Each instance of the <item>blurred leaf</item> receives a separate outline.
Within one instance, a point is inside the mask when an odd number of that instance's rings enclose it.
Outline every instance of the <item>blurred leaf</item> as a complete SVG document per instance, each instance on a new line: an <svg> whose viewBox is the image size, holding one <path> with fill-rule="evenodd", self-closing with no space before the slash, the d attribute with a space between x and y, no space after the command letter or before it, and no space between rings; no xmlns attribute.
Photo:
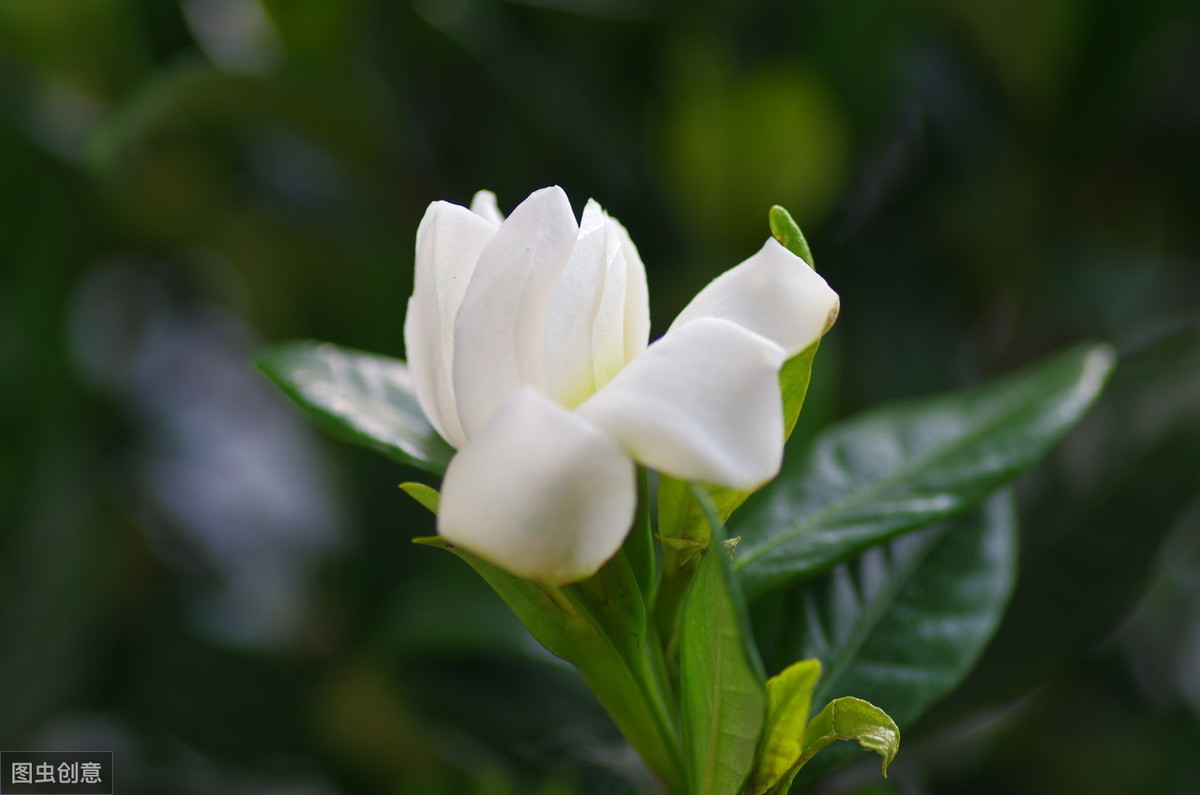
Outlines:
<svg viewBox="0 0 1200 795"><path fill-rule="evenodd" d="M1200 481L1200 358L1200 329L1193 325L1126 350L1103 397L1080 427L1039 471L1039 478L1022 488L1022 553L1020 581L997 636L967 682L933 719L940 723L966 719L982 704L1000 705L1049 680L1071 678L1069 668L1128 621L1130 612L1144 596L1153 570L1164 560L1178 561L1161 545L1170 532L1195 527ZM1142 669L1138 681L1166 681ZM1169 665L1160 657L1155 665Z"/></svg>
<svg viewBox="0 0 1200 795"><path fill-rule="evenodd" d="M1078 55L1078 34L1083 28L1079 22L1090 10L1089 5L1078 0L1059 0L1047 3L1034 0L1016 0L1009 2L958 3L946 0L925 0L934 13L946 18L944 24L953 29L983 67L988 69L1017 102L1037 111L1050 110Z"/></svg>
<svg viewBox="0 0 1200 795"><path fill-rule="evenodd" d="M116 94L135 84L150 60L150 49L141 27L141 8L119 0L88 0L65 7L55 3L0 2L0 51L6 52L5 63L20 61L23 66L34 66L62 76L89 93L108 95Z"/></svg>
<svg viewBox="0 0 1200 795"><path fill-rule="evenodd" d="M825 672L813 696L817 702L852 695L866 699L886 710L900 725L907 725L958 683L972 667L1000 621L1015 579L1017 530L1011 495L1003 491L966 517L896 539L889 544L873 547L852 563L840 565L822 577L795 590L788 598L789 618L781 629L780 655L787 659L820 658Z"/></svg>
<svg viewBox="0 0 1200 795"><path fill-rule="evenodd" d="M1004 379L969 391L884 408L838 425L820 436L797 470L785 472L743 511L735 526L744 539L735 565L751 597L819 572L867 547L914 528L960 514L1038 460L1086 411L1102 388L1115 360L1113 352L1107 345L1087 343Z"/></svg>
<svg viewBox="0 0 1200 795"><path fill-rule="evenodd" d="M814 718L805 731L804 742L804 751L797 767L801 767L818 752L837 740L852 740L859 743L863 749L876 752L882 757L882 775L886 777L888 766L899 750L900 732L894 721L882 710L867 701L852 697L842 697L831 702Z"/></svg>
<svg viewBox="0 0 1200 795"><path fill-rule="evenodd" d="M258 367L327 430L344 440L374 449L396 460L438 474L442 473L453 452L427 421L418 403L410 375L404 362L397 359L340 348L329 343L291 342L269 348L260 353L256 361Z"/></svg>
<svg viewBox="0 0 1200 795"><path fill-rule="evenodd" d="M7 639L0 652L0 747L20 746L45 720L46 715L70 709L90 671L81 661L94 659L107 641L104 622L120 589L112 587L127 570L122 548L99 519L94 460L83 456L72 458L56 436L70 436L78 430L64 419L62 427L46 430L47 447L20 472L21 503L11 524L0 515L0 637ZM45 427L38 416L23 415L39 421L35 427ZM64 416L47 412L50 421Z"/></svg>
<svg viewBox="0 0 1200 795"><path fill-rule="evenodd" d="M365 172L378 166L378 154L393 129L390 115L371 102L364 88L351 79L336 80L336 89L320 82L226 74L197 58L182 57L155 71L95 127L87 143L87 160L100 175L112 175L128 169L137 161L150 156L150 165L164 138L188 131L199 137L196 151L210 155L220 150L208 136L214 128L224 134L253 133L269 126L308 138L342 163L357 165Z"/></svg>
<svg viewBox="0 0 1200 795"><path fill-rule="evenodd" d="M399 488L428 510L436 515L440 502L440 495L437 490L425 484L414 482L407 482L399 485Z"/></svg>
<svg viewBox="0 0 1200 795"><path fill-rule="evenodd" d="M801 219L818 219L829 210L842 187L848 170L848 125L837 99L819 71L798 66L795 62L781 61L747 72L732 66L718 44L685 52L675 65L676 84L669 87L666 114L666 165L675 193L688 197L687 212L698 220L695 227L705 240L722 242L727 230L756 229L764 196L794 210Z"/></svg>
<svg viewBox="0 0 1200 795"><path fill-rule="evenodd" d="M735 795L740 792L754 765L759 739L766 720L767 697L759 660L748 636L750 628L730 566L728 556L720 542L720 530L709 503L713 541L695 564L696 570L688 588L681 614L680 647L680 683L686 745L691 755L689 766L690 792L699 795Z"/></svg>
<svg viewBox="0 0 1200 795"><path fill-rule="evenodd" d="M356 15L360 14L362 3L356 2L327 3L316 0L262 0L262 5L282 37L289 51L306 58L327 61L343 58L354 46L353 41L346 36L353 28L352 24Z"/></svg>
<svg viewBox="0 0 1200 795"><path fill-rule="evenodd" d="M761 795L771 789L796 765L804 749L804 738L811 706L812 696L821 674L820 660L810 659L794 663L766 682L769 703L767 723L763 735L763 747L747 790L748 795Z"/></svg>

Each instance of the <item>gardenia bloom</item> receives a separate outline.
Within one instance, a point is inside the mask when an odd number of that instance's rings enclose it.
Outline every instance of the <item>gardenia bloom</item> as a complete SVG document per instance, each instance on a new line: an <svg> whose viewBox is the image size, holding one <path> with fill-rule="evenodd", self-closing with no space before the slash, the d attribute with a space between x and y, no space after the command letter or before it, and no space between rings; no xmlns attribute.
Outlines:
<svg viewBox="0 0 1200 795"><path fill-rule="evenodd" d="M748 491L778 474L785 437L778 377L781 364L822 336L837 315L838 297L812 268L771 238L754 256L712 281L685 308L662 338L647 346L650 323L644 266L624 227L589 200L578 223L565 193L556 186L534 192L504 220L490 192L477 193L470 208L437 201L428 208L417 232L415 282L403 332L419 404L437 432L458 450L445 472L437 521L439 535L509 572L556 586L588 577L618 551L632 523L637 501L636 462L677 478Z"/></svg>

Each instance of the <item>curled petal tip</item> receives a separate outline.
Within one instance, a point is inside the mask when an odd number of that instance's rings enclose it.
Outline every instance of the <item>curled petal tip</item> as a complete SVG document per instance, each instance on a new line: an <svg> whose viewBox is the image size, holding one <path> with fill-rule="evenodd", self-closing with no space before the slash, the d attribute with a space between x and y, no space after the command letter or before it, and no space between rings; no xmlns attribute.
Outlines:
<svg viewBox="0 0 1200 795"><path fill-rule="evenodd" d="M838 318L840 313L840 298L837 298L829 311L824 328L822 332L822 336L830 330Z"/></svg>

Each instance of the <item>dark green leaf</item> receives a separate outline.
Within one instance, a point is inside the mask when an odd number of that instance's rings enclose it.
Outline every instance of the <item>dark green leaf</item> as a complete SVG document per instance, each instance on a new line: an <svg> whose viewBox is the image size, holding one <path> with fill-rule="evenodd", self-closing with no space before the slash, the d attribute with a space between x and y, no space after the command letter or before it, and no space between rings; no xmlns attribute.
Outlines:
<svg viewBox="0 0 1200 795"><path fill-rule="evenodd" d="M805 578L890 537L963 513L1040 458L1088 409L1104 384L1115 358L1109 346L1093 344L1077 347L1005 379L976 389L876 411L834 427L820 436L798 466L790 467L739 514L734 529L744 537L735 566L751 597Z"/></svg>
<svg viewBox="0 0 1200 795"><path fill-rule="evenodd" d="M738 795L753 768L767 710L767 697L757 653L750 644L750 628L718 527L712 527L713 541L697 561L681 612L680 643L680 683L686 745L689 752L690 794L695 795ZM715 520L710 503L708 515Z"/></svg>
<svg viewBox="0 0 1200 795"><path fill-rule="evenodd" d="M256 361L258 367L325 428L342 439L377 450L394 459L440 475L454 452L436 433L420 409L406 364L397 359L346 349L327 343L304 341L273 346L260 353Z"/></svg>
<svg viewBox="0 0 1200 795"><path fill-rule="evenodd" d="M782 626L778 655L785 659L820 658L825 672L812 698L818 703L846 696L863 698L885 710L902 726L910 723L965 676L993 634L1009 598L1015 577L1017 532L1011 495L1005 490L965 517L901 537L869 550L853 562L839 566L788 595L789 616Z"/></svg>
<svg viewBox="0 0 1200 795"><path fill-rule="evenodd" d="M1131 610L1153 614L1145 602L1147 583L1159 565L1180 566L1178 556L1161 547L1170 534L1189 531L1198 539L1196 505L1200 481L1200 323L1178 331L1167 329L1126 349L1103 397L1075 433L1022 488L1022 565L1019 584L997 635L963 687L931 717L942 723L959 721L984 702L1001 703L1018 697L1041 682L1071 676L1082 656L1127 623ZM1172 665L1169 655L1143 644L1134 644L1151 669L1165 671ZM1164 627L1164 638L1179 639L1178 629ZM1169 674L1158 678L1168 688Z"/></svg>

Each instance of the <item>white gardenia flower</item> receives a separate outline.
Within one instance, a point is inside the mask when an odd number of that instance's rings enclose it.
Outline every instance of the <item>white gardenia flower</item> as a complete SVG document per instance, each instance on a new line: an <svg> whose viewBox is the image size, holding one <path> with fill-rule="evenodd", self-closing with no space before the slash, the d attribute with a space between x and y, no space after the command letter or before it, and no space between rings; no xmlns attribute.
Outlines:
<svg viewBox="0 0 1200 795"><path fill-rule="evenodd" d="M439 535L514 574L556 586L590 576L618 551L633 522L637 498L635 462L684 480L750 490L775 477L781 463L784 434L778 375L781 364L822 336L837 315L838 297L812 268L771 238L755 255L711 282L690 302L662 338L647 346L650 323L644 266L624 227L589 199L579 223L561 187L536 190L504 220L490 192L477 193L470 208L438 201L428 208L417 232L415 282L404 329L409 364L420 405L434 427L457 451L444 476L437 522Z"/></svg>

